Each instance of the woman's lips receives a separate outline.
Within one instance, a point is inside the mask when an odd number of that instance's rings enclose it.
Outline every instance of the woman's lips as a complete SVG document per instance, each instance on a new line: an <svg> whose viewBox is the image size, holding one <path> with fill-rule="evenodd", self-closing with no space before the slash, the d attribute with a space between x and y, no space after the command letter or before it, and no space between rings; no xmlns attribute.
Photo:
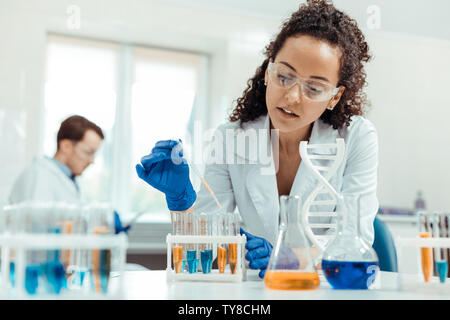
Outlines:
<svg viewBox="0 0 450 320"><path fill-rule="evenodd" d="M298 115L287 109L281 107L277 107L277 109L281 115L282 116L285 118L290 119L294 119L299 117Z"/></svg>

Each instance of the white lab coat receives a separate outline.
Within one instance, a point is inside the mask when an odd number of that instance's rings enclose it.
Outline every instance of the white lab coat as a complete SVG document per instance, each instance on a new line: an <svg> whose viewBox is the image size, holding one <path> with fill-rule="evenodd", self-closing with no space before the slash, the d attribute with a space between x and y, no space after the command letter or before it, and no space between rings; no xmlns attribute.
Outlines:
<svg viewBox="0 0 450 320"><path fill-rule="evenodd" d="M8 201L12 204L26 201L30 201L79 203L82 198L74 183L57 165L53 159L46 157L41 157L33 160L32 164L22 172L16 180L12 188Z"/></svg>
<svg viewBox="0 0 450 320"><path fill-rule="evenodd" d="M275 245L279 221L279 200L272 148L268 147L270 162L265 161L252 149L252 145L271 145L269 132L270 128L269 116L267 115L243 124L243 129L239 128L239 122L229 122L220 126L216 131L223 139L214 139L212 144L216 146L223 145L222 155L223 163L206 163L204 177L222 205L229 212L234 212L237 206L247 232L262 237ZM376 129L369 120L359 116L353 116L350 126L335 130L329 125L320 120L314 122L309 144L335 143L337 138L343 138L346 144L345 155L343 160L335 175L331 178L330 183L338 192L359 193L365 193L360 202L360 230L362 238L371 246L374 238L373 222L378 209L378 202L376 194L377 180L378 150L378 142ZM289 195L300 195L304 201L318 183L317 179L301 161ZM194 205L195 212L217 212L217 206L203 184ZM237 136L248 133L252 141L247 149L238 148L236 142ZM256 138L250 134L251 129L255 129L262 133L266 132L266 138ZM321 210L333 211L334 207L322 206ZM227 137L233 136L235 144L230 147L230 140ZM323 217L318 221L323 222L330 221L328 217ZM211 153L217 158L217 150ZM331 230L324 230L324 234Z"/></svg>

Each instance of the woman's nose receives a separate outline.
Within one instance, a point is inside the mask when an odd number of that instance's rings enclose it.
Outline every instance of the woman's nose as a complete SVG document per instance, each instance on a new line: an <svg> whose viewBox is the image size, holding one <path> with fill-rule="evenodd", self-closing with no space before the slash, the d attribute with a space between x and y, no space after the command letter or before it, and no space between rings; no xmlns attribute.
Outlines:
<svg viewBox="0 0 450 320"><path fill-rule="evenodd" d="M290 104L297 104L301 102L302 98L302 93L301 86L297 83L287 91L286 96L287 99Z"/></svg>

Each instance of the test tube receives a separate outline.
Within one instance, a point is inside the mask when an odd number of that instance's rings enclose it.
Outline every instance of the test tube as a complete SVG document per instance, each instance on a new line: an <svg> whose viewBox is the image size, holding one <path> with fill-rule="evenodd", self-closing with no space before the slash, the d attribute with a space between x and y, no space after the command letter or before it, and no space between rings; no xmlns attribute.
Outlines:
<svg viewBox="0 0 450 320"><path fill-rule="evenodd" d="M94 291L98 293L105 293L107 292L111 269L111 249L92 249L92 269L91 278ZM97 203L99 204L94 204L88 207L89 215L88 232L97 235L110 235L114 234L114 211L109 204Z"/></svg>
<svg viewBox="0 0 450 320"><path fill-rule="evenodd" d="M447 275L448 267L447 261L446 261L442 259L441 248L435 248L435 263L436 271L439 277L441 283L445 283ZM439 238L440 236L441 222L440 218L440 214L434 211L433 216L433 237Z"/></svg>
<svg viewBox="0 0 450 320"><path fill-rule="evenodd" d="M71 290L78 289L82 289L84 282L85 276L88 272L91 256L90 251L86 249L73 249L68 257L69 265L66 270L68 277L68 285ZM71 232L75 234L84 235L88 235L88 218L89 212L87 207L82 207L78 206L80 207L76 207L73 220L71 225L72 229ZM67 229L65 230L69 231L68 225L66 225Z"/></svg>
<svg viewBox="0 0 450 320"><path fill-rule="evenodd" d="M425 282L429 282L430 280L432 270L433 266L432 259L432 253L431 248L427 247L420 248L421 256L421 262L422 270ZM422 238L430 238L431 234L428 230L432 229L428 226L429 220L428 215L424 212L419 212L419 236Z"/></svg>
<svg viewBox="0 0 450 320"><path fill-rule="evenodd" d="M444 233L443 237L450 237L449 222L450 218L449 216L450 214L448 213L447 213L443 215L444 217L444 224L445 228L444 229ZM450 263L449 258L450 260L450 248L443 249L445 250L447 260L446 258L448 264ZM447 277L450 277L450 268L447 269L449 269L447 275Z"/></svg>
<svg viewBox="0 0 450 320"><path fill-rule="evenodd" d="M186 251L187 258L187 262L188 272L192 274L197 272L198 266L197 248L197 244L190 243L186 245L187 253ZM193 236L197 234L197 230L196 225L197 227L195 216L196 218L195 212L187 212L185 217L186 227L186 235Z"/></svg>
<svg viewBox="0 0 450 320"><path fill-rule="evenodd" d="M93 283L95 291L99 293L103 292L103 294L107 292L108 285L111 269L111 249L94 249L92 254L93 276ZM99 235L108 234L108 228L105 226L99 226L94 228L94 234Z"/></svg>
<svg viewBox="0 0 450 320"><path fill-rule="evenodd" d="M224 243L218 243L217 248L217 262L219 270L220 273L224 273L227 261L227 245ZM217 217L217 225L216 223L217 231L217 235L220 236L226 236L227 234L227 222L226 224L227 219L226 214L222 212L218 212Z"/></svg>
<svg viewBox="0 0 450 320"><path fill-rule="evenodd" d="M212 264L212 243L203 243L199 245L201 260L202 273L206 274L211 272ZM211 236L212 234L211 221L210 216L205 213L200 213L197 218L198 224L199 235L206 236Z"/></svg>
<svg viewBox="0 0 450 320"><path fill-rule="evenodd" d="M240 233L240 218L239 214L235 212L236 213L229 213L228 216L228 234L231 236L238 236ZM232 275L236 273L237 265L237 243L229 243L228 248L228 262L230 266L231 271Z"/></svg>
<svg viewBox="0 0 450 320"><path fill-rule="evenodd" d="M176 273L181 273L183 269L183 263L184 259L183 258L184 252L182 243L175 243L173 246L173 262L174 268ZM184 228L185 227L184 222L184 213L178 212L171 212L172 226L172 231L173 235L185 235Z"/></svg>

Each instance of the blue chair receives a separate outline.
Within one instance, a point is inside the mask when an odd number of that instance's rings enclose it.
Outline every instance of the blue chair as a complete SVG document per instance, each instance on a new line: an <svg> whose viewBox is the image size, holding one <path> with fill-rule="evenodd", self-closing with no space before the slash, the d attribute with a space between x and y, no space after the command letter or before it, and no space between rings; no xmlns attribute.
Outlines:
<svg viewBox="0 0 450 320"><path fill-rule="evenodd" d="M378 217L375 217L374 224L374 239L373 248L377 254L379 259L379 265L381 271L385 271L398 272L397 255L395 246L394 241L388 228Z"/></svg>

